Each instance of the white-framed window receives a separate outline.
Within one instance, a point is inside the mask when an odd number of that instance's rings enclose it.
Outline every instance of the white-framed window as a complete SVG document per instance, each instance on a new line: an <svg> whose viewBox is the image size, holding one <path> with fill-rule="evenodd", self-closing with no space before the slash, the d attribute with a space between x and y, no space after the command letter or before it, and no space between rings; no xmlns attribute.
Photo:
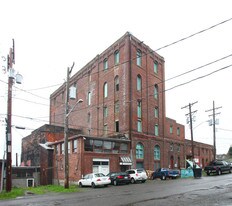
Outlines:
<svg viewBox="0 0 232 206"><path fill-rule="evenodd" d="M116 52L115 50L114 57L114 61L115 65L118 65L119 63L120 58L119 51L118 49Z"/></svg>
<svg viewBox="0 0 232 206"><path fill-rule="evenodd" d="M140 75L137 75L137 91L141 91L142 87L142 79Z"/></svg>
<svg viewBox="0 0 232 206"><path fill-rule="evenodd" d="M155 145L154 150L154 160L160 160L160 147L157 145Z"/></svg>
<svg viewBox="0 0 232 206"><path fill-rule="evenodd" d="M144 159L144 148L143 144L139 143L136 145L136 159Z"/></svg>
<svg viewBox="0 0 232 206"><path fill-rule="evenodd" d="M158 73L158 62L156 61L154 61L154 73L158 74L156 73Z"/></svg>
<svg viewBox="0 0 232 206"><path fill-rule="evenodd" d="M116 92L119 91L119 79L118 74L115 78L115 90Z"/></svg>
<svg viewBox="0 0 232 206"><path fill-rule="evenodd" d="M104 117L107 117L108 115L108 108L109 107L105 106L103 108L103 113Z"/></svg>
<svg viewBox="0 0 232 206"><path fill-rule="evenodd" d="M159 128L158 124L155 124L155 136L158 136L159 134Z"/></svg>
<svg viewBox="0 0 232 206"><path fill-rule="evenodd" d="M173 132L173 125L170 125L170 134L174 133Z"/></svg>
<svg viewBox="0 0 232 206"><path fill-rule="evenodd" d="M155 107L154 112L155 119L156 118L160 117L159 116L159 112L158 107Z"/></svg>
<svg viewBox="0 0 232 206"><path fill-rule="evenodd" d="M103 90L104 96L104 98L107 98L108 94L108 86L106 81L104 84Z"/></svg>
<svg viewBox="0 0 232 206"><path fill-rule="evenodd" d="M137 65L141 67L142 63L142 54L141 50L137 50L137 56L136 61Z"/></svg>
<svg viewBox="0 0 232 206"><path fill-rule="evenodd" d="M138 101L137 102L137 130L138 132L142 132L142 104L140 100Z"/></svg>
<svg viewBox="0 0 232 206"><path fill-rule="evenodd" d="M88 105L91 105L91 92L88 92Z"/></svg>
<svg viewBox="0 0 232 206"><path fill-rule="evenodd" d="M156 83L154 86L154 98L157 99L158 99L158 85Z"/></svg>
<svg viewBox="0 0 232 206"><path fill-rule="evenodd" d="M73 142L73 146L72 151L73 153L77 152L77 139L74 139Z"/></svg>
<svg viewBox="0 0 232 206"><path fill-rule="evenodd" d="M108 59L106 57L103 62L103 68L105 71L108 70Z"/></svg>

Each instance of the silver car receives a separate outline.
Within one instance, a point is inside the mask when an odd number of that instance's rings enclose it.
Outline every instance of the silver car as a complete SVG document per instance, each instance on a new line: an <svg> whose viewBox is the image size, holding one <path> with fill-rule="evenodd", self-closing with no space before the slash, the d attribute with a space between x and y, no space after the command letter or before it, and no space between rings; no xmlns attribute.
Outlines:
<svg viewBox="0 0 232 206"><path fill-rule="evenodd" d="M131 183L134 184L132 183L140 182L145 183L148 177L147 178L147 174L146 171L142 168L138 168L140 169L130 169L126 171L129 174L131 178Z"/></svg>

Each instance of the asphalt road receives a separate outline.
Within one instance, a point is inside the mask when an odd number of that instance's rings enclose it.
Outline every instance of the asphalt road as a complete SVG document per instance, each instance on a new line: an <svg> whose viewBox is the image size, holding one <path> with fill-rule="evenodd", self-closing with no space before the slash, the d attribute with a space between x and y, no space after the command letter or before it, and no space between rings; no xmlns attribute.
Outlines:
<svg viewBox="0 0 232 206"><path fill-rule="evenodd" d="M111 185L106 188L98 188L94 189L90 188L81 188L81 192L75 193L63 194L30 195L12 200L0 201L0 206L67 206L88 206L92 205L97 206L161 206L177 206L185 205L190 206L194 205L217 206L215 205L225 206L232 205L232 174L225 174L220 176L214 176L204 177L197 179L189 178L191 179L181 179L161 181L162 180L150 180L145 183L132 184L128 185L112 186Z"/></svg>

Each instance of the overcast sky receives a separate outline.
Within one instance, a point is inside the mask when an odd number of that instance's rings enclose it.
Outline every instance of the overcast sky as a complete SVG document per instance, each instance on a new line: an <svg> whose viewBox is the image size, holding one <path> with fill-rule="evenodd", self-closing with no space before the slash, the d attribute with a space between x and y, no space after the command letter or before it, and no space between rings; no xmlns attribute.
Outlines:
<svg viewBox="0 0 232 206"><path fill-rule="evenodd" d="M231 0L196 0L192 1L180 0L145 0L141 1L135 0L120 0L116 1L106 0L87 0L83 1L73 0L19 0L0 0L0 56L7 56L9 49L12 45L12 38L15 38L15 68L23 77L23 84L14 86L13 92L12 125L26 127L26 131L12 128L13 136L13 165L15 161L15 153L21 154L21 139L49 121L49 95L65 82L67 68L75 61L75 65L72 75L128 31L154 50L206 29L208 30L157 51L165 60L165 75L167 79L194 69L222 58L222 60L166 82L166 116L186 126L186 138L190 139L190 132L185 115L190 111L181 108L193 102L199 102L193 105L192 110L196 110L194 126L194 140L206 143L213 144L213 128L208 125L209 114L206 110L212 109L214 100L216 107L223 107L215 112L221 112L217 116L218 122L216 135L217 153L226 153L232 143L231 108L232 102L231 93L232 83L231 79L232 49L232 15L231 11L232 5ZM3 156L3 150L5 150L5 121L7 106L7 76L2 69L5 63L1 57L0 62L0 118L1 122L0 131L0 160Z"/></svg>

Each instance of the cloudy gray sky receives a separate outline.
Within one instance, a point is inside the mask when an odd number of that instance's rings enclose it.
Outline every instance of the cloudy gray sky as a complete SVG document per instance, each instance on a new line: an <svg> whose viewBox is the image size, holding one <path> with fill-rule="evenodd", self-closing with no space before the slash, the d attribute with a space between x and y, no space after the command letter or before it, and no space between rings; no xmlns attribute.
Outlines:
<svg viewBox="0 0 232 206"><path fill-rule="evenodd" d="M14 85L13 96L13 125L26 127L26 131L13 128L13 162L15 153L21 154L21 139L43 124L48 123L49 115L49 95L61 85L66 77L66 70L75 62L73 74L124 34L127 30L165 58L165 74L167 79L197 68L220 59L222 60L166 82L166 112L168 117L175 119L186 126L186 137L191 138L185 115L189 110L180 108L190 103L198 101L192 108L197 111L194 124L194 140L206 143L213 144L213 128L208 126L209 114L205 110L212 109L214 100L216 107L223 107L218 110L221 114L217 116L219 123L217 127L217 153L226 153L232 143L231 110L232 101L230 96L232 65L232 40L232 16L231 12L232 4L231 0L197 0L193 1L179 0L165 0L161 1L153 0L120 0L116 1L106 0L87 0L83 1L71 0L34 0L8 1L0 0L0 9L1 28L0 37L0 56L6 56L12 44L12 38L15 39L16 62L15 68L23 77L23 85ZM0 118L1 122L0 131L0 158L2 158L5 147L5 125L4 121L7 107L7 76L2 69L4 65L2 57L0 63ZM203 30L208 30L172 45L159 50L158 49Z"/></svg>

